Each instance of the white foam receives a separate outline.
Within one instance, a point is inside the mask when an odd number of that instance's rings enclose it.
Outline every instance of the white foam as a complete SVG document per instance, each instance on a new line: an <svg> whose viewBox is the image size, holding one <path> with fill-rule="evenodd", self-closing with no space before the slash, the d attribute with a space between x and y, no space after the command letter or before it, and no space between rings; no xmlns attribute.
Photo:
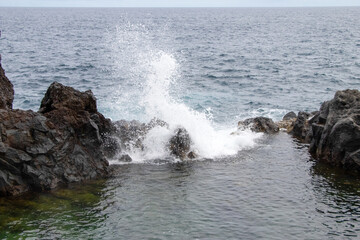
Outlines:
<svg viewBox="0 0 360 240"><path fill-rule="evenodd" d="M149 119L156 117L163 120L169 124L169 127L157 127L151 130L146 136L144 142L144 152L136 149L127 153L136 161L143 161L151 159L159 159L169 157L169 152L167 149L167 144L175 129L181 126L187 129L192 140L192 149L202 158L213 158L236 154L240 150L250 148L254 146L256 141L261 135L248 131L237 132L237 134L230 134L237 130L236 127L219 130L215 129L208 115L192 110L183 103L178 100L173 98L169 93L171 87L179 77L177 69L178 65L173 55L160 51L153 54L148 66L150 71L145 85L144 92L141 102Z"/></svg>
<svg viewBox="0 0 360 240"><path fill-rule="evenodd" d="M263 134L257 134L250 131L243 131L236 134L230 134L238 129L234 126L228 129L224 126L215 129L209 109L205 112L198 112L188 107L176 96L181 95L178 85L178 81L182 81L179 69L180 66L174 55L166 51L160 50L150 42L145 27L135 27L133 32L128 29L118 30L120 35L121 55L124 56L124 51L128 52L128 59L120 59L118 63L128 67L127 71L131 73L127 75L127 89L121 86L120 98L118 98L118 105L122 108L127 105L130 108L143 109L142 113L138 115L138 120L143 121L148 121L153 118L158 118L168 123L169 127L157 127L151 130L145 137L143 143L144 149L133 148L126 152L132 157L134 162L141 162L153 159L164 159L170 157L167 144L170 138L174 133L175 129L181 126L187 130L192 140L192 148L200 158L216 158L236 154L240 150L254 147L256 140ZM123 112L130 112L121 110L119 114ZM126 62L125 64L120 61Z"/></svg>

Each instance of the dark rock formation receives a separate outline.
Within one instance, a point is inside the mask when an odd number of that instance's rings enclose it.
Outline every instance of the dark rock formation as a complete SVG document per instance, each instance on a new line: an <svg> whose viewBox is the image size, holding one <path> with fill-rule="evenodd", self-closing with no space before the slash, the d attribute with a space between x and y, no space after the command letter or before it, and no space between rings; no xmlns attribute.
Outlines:
<svg viewBox="0 0 360 240"><path fill-rule="evenodd" d="M175 130L175 135L170 139L169 144L169 148L172 154L180 158L181 159L185 159L188 155L189 157L190 158L194 158L195 154L192 152L190 152L191 143L191 139L189 134L185 128L179 128Z"/></svg>
<svg viewBox="0 0 360 240"><path fill-rule="evenodd" d="M346 90L336 92L334 99L323 103L320 110L311 121L311 142L309 152L317 159L328 162L332 164L356 171L360 172L360 92L357 90Z"/></svg>
<svg viewBox="0 0 360 240"><path fill-rule="evenodd" d="M272 119L264 117L258 117L254 118L250 118L243 121L241 121L238 123L238 127L239 129L246 128L250 128L252 131L257 132L263 132L269 134L277 133L279 130L279 129L278 125L274 123Z"/></svg>
<svg viewBox="0 0 360 240"><path fill-rule="evenodd" d="M136 148L143 149L143 145L142 143L145 136L149 129L148 129L146 124L140 122L135 120L131 121L122 120L114 122L114 125L116 129L114 135L118 137L119 141L121 144L121 148L126 149L131 149L135 147Z"/></svg>
<svg viewBox="0 0 360 240"><path fill-rule="evenodd" d="M293 129L297 116L294 112L289 112L284 116L282 120L276 123L280 129L285 129L286 131L286 132L290 133Z"/></svg>
<svg viewBox="0 0 360 240"><path fill-rule="evenodd" d="M135 148L139 150L144 150L143 142L150 130L156 127L163 127L168 128L169 126L167 123L159 119L154 118L147 124L136 121L135 120L131 121L121 120L114 123L116 130L113 135L118 138L118 143L120 141L121 149L125 150L132 150ZM196 158L195 152L190 151L191 140L189 135L186 129L182 128L175 129L174 135L170 139L168 148L171 154L181 159L190 158ZM118 156L118 161L123 162L129 162L133 160L126 154Z"/></svg>
<svg viewBox="0 0 360 240"><path fill-rule="evenodd" d="M104 156L103 142L107 139L107 135L114 129L110 121L97 111L96 100L91 91L80 92L70 87L66 87L58 83L53 83L49 88L42 102L40 112L6 109L0 110L0 196L9 195L16 195L31 190L48 190L64 184L102 177L106 177L108 173L108 163Z"/></svg>
<svg viewBox="0 0 360 240"><path fill-rule="evenodd" d="M192 159L194 159L198 157L198 156L194 151L190 151L187 155L187 158Z"/></svg>
<svg viewBox="0 0 360 240"><path fill-rule="evenodd" d="M9 80L5 75L5 72L0 63L0 109L12 109L13 100L14 98L14 92L12 83Z"/></svg>
<svg viewBox="0 0 360 240"><path fill-rule="evenodd" d="M122 154L118 161L121 162L132 162L132 158L127 154L123 154L123 156Z"/></svg>
<svg viewBox="0 0 360 240"><path fill-rule="evenodd" d="M297 116L294 112L290 112L288 113L284 116L282 120L284 121L291 120L297 118Z"/></svg>
<svg viewBox="0 0 360 240"><path fill-rule="evenodd" d="M121 148L125 149L129 149L136 148L143 150L144 149L143 145L143 141L149 131L155 127L164 127L168 128L168 124L162 120L154 118L149 123L145 124L135 120L130 121L122 120L114 122L115 130L113 132L113 136L116 136L121 144Z"/></svg>
<svg viewBox="0 0 360 240"><path fill-rule="evenodd" d="M304 142L309 142L309 136L308 136L310 129L309 119L311 115L310 113L304 112L299 112L297 117L294 123L290 132L293 136Z"/></svg>
<svg viewBox="0 0 360 240"><path fill-rule="evenodd" d="M54 82L48 89L41 103L39 113L42 113L46 117L54 124L56 128L66 131L72 128L82 144L94 152L100 152L98 148L106 137L116 130L110 119L106 119L102 114L97 111L96 99L91 91L81 92L69 87L56 82Z"/></svg>

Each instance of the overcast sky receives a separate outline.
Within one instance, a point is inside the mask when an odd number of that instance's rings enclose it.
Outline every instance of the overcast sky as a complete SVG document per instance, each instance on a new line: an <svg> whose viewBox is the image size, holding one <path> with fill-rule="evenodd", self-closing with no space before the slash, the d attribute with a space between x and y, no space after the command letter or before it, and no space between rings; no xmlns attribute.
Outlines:
<svg viewBox="0 0 360 240"><path fill-rule="evenodd" d="M30 7L294 7L298 6L302 7L311 6L360 6L360 0L0 0L0 6L15 7L19 7L23 6Z"/></svg>

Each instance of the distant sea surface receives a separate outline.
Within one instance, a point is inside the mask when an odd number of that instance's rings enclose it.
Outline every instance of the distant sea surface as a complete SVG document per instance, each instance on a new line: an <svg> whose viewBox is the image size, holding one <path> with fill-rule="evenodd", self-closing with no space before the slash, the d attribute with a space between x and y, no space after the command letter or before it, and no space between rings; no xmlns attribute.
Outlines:
<svg viewBox="0 0 360 240"><path fill-rule="evenodd" d="M323 101L331 99L337 89L360 88L360 8L272 8L256 9L246 8L224 9L29 9L0 8L0 26L2 33L0 44L3 65L15 88L15 107L20 108L37 110L44 94L51 82L57 81L81 90L92 89L97 97L100 111L115 120L122 119L144 119L143 112L138 109L138 100L142 93L141 83L146 80L147 75L143 74L145 61L151 61L152 56L161 52L172 55L179 66L177 70L176 82L172 88L171 93L197 111L212 110L215 122L232 122L248 115L267 115L278 119L288 111L315 111Z"/></svg>
<svg viewBox="0 0 360 240"><path fill-rule="evenodd" d="M251 134L229 137L230 129L235 128L237 121L254 116L264 116L279 120L289 111L314 111L319 109L321 103L332 98L338 89L360 89L360 7L347 8L198 8L171 9L144 8L0 8L0 52L3 66L15 89L14 108L38 110L41 100L50 84L56 81L83 91L91 89L97 98L99 111L113 120L134 119L145 122L155 117L163 119L172 126L183 125L189 130L195 147L203 158L183 163L172 161L163 163L162 144L169 134L161 131L149 139L146 154L130 153L136 163L120 166L115 178L42 194L35 194L13 199L0 199L0 238L59 239L350 239L360 238L360 179L329 167L314 162L307 152L307 148L284 133L272 136Z"/></svg>

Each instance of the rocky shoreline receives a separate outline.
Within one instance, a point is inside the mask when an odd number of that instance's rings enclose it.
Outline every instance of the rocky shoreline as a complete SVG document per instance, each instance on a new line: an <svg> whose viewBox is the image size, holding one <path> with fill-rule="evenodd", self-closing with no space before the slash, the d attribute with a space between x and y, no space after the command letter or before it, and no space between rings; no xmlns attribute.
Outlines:
<svg viewBox="0 0 360 240"><path fill-rule="evenodd" d="M52 83L48 89L42 101L38 112L13 109L12 104L14 97L13 87L0 64L0 192L0 196L10 196L17 195L30 191L46 191L68 183L84 181L99 178L105 178L109 176L109 165L107 158L117 157L119 161L128 162L132 161L131 157L125 154L121 154L121 149L126 149L130 147L143 148L142 142L146 134L153 128L157 126L167 127L167 123L155 118L146 124L135 121L122 121L113 122L102 115L97 109L96 99L91 91L81 92L56 82ZM239 122L238 126L239 130L249 128L253 131L268 134L275 134L282 129L303 142L310 144L309 151L315 159L356 172L360 172L360 92L356 90L346 90L336 92L334 99L323 103L319 111L312 113L299 112L297 115L292 112L284 116L282 121L275 123L271 119L262 117L252 118ZM189 159L198 157L191 147L191 138L186 129L179 126L174 132L168 143L168 149L169 153L181 159Z"/></svg>
<svg viewBox="0 0 360 240"><path fill-rule="evenodd" d="M360 92L357 90L344 90L342 91L337 91L333 99L322 104L319 111L310 113L304 112L300 112L296 115L295 113L291 112L285 115L282 121L275 123L269 118L260 117L239 122L239 129L245 126L249 126L254 131L268 133L277 133L281 128L302 142L309 144L309 152L316 160L326 162L334 166L340 167L352 172L360 173Z"/></svg>
<svg viewBox="0 0 360 240"><path fill-rule="evenodd" d="M106 134L111 128L111 122L96 110L96 99L90 91L83 93L54 82L49 88L41 104L41 109L37 112L12 109L12 96L1 93L1 101L6 103L0 110L0 131L1 135L0 142L0 196L18 195L31 190L42 191L52 189L60 185L108 176L108 163L104 155L103 144L106 138ZM8 86L7 90L13 92L11 83L5 76L0 64L0 78L1 86Z"/></svg>
<svg viewBox="0 0 360 240"><path fill-rule="evenodd" d="M166 126L166 122L156 119L146 124L135 121L122 121L113 122L102 115L97 109L96 99L91 90L82 92L56 82L51 84L42 100L39 111L12 109L14 95L13 86L6 75L0 63L0 196L14 196L30 191L43 191L50 190L62 185L75 182L80 182L92 179L109 177L110 172L107 158L117 157L120 162L132 162L131 156L121 154L121 149L132 147L143 149L142 141L149 130L157 126ZM177 128L169 142L169 152L181 159L195 157L195 153L191 152L190 146L191 140L189 135L185 129Z"/></svg>

